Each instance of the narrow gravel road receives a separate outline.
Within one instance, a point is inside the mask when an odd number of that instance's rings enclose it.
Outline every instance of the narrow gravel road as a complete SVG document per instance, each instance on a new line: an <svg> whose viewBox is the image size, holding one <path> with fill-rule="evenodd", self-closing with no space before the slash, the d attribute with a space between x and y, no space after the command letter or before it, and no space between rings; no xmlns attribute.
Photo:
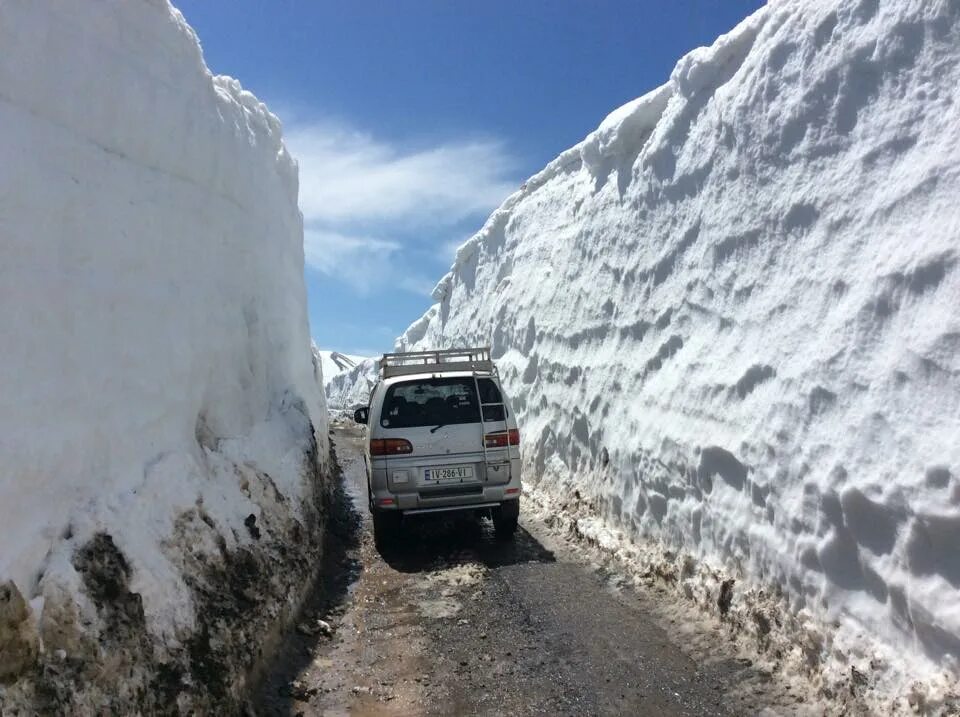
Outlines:
<svg viewBox="0 0 960 717"><path fill-rule="evenodd" d="M764 682L744 659L716 659L698 666L643 609L642 601L628 592L615 590L601 573L570 556L546 528L524 515L513 543L496 542L489 521L434 519L418 522L397 550L381 556L374 547L367 511L359 432L351 428L338 428L334 441L344 475L344 496L326 560L324 581L316 586L295 631L290 634L255 698L254 711L259 715L657 715L734 715L763 713L765 705L780 705L769 714L793 713L782 708L793 699L771 694L772 686L744 688Z"/></svg>

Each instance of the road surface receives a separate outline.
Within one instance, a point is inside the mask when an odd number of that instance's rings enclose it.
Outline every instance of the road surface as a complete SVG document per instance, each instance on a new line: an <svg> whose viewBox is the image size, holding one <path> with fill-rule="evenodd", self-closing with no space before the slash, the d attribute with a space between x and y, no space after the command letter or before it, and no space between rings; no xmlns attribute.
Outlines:
<svg viewBox="0 0 960 717"><path fill-rule="evenodd" d="M685 653L650 613L634 590L614 590L608 577L579 558L534 518L525 514L512 544L496 541L490 521L445 518L418 522L399 549L384 556L375 549L365 502L366 491L358 428L337 428L335 441L345 487L321 579L259 688L251 709L258 715L644 715L656 717L795 713L803 699L779 692L771 680L742 658L713 659L702 665Z"/></svg>

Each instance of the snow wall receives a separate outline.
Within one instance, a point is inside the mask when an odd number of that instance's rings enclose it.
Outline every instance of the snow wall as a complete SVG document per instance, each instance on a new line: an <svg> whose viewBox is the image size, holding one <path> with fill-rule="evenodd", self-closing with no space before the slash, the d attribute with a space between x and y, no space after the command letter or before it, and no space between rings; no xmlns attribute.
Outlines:
<svg viewBox="0 0 960 717"><path fill-rule="evenodd" d="M772 2L715 43L681 58L666 85L614 111L598 129L523 185L457 253L455 264L434 290L435 305L398 340L400 350L490 343L520 419L527 484L569 506L583 498L603 525L635 544L661 544L665 554L694 557L704 584L697 586L687 561L677 583L716 611L717 574L738 576L732 610L764 645L786 629L778 658L797 661L826 686L828 666L853 679L851 691L867 681L888 694L916 678L949 683L957 676L960 641L960 84L960 3L955 0L782 0Z"/></svg>
<svg viewBox="0 0 960 717"><path fill-rule="evenodd" d="M314 568L322 529L323 473L328 450L325 403L310 350L303 273L302 222L297 206L298 168L282 144L280 122L234 80L210 75L192 30L166 0L103 0L91 4L8 0L0 4L0 333L0 709L4 714L109 712L216 711L242 693L243 676Z"/></svg>

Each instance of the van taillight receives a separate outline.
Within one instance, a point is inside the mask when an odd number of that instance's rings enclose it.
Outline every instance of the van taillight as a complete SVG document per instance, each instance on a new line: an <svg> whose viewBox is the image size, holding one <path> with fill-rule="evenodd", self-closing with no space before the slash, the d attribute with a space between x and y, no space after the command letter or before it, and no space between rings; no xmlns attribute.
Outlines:
<svg viewBox="0 0 960 717"><path fill-rule="evenodd" d="M497 432L484 435L486 448L492 448L505 447L509 445L519 445L520 441L519 429L510 429L509 431Z"/></svg>
<svg viewBox="0 0 960 717"><path fill-rule="evenodd" d="M391 438L389 439L374 439L370 441L370 453L374 456L411 454L414 451L412 445L407 439Z"/></svg>

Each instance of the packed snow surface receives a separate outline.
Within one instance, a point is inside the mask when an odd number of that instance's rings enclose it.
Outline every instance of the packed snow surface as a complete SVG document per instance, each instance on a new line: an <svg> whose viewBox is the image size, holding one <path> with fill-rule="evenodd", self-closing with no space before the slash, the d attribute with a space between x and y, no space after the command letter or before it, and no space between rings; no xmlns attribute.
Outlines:
<svg viewBox="0 0 960 717"><path fill-rule="evenodd" d="M810 667L848 659L893 690L911 679L955 679L960 658L960 272L960 1L782 0L772 2L715 43L681 58L667 84L613 112L596 131L526 182L458 252L455 264L433 292L436 304L397 341L401 350L491 343L521 425L526 479L548 494L592 502L605 525L642 542L653 540L738 576L734 601L748 588L772 588L789 614L807 616L824 630L824 640L806 651Z"/></svg>
<svg viewBox="0 0 960 717"><path fill-rule="evenodd" d="M325 456L326 418L323 397L311 360L303 275L302 223L297 204L297 167L282 144L279 120L234 80L209 74L193 32L166 0L106 0L80 4L11 0L0 3L0 298L0 584L11 581L31 605L31 621L48 637L97 624L90 585L83 586L78 551L86 545L116 546L132 592L141 597L148 630L169 646L189 634L198 618L185 579L196 578L185 565L208 550L226 554L291 526L317 487L310 457ZM192 544L179 531L183 515L202 516L210 537ZM73 628L57 620L78 613Z"/></svg>

